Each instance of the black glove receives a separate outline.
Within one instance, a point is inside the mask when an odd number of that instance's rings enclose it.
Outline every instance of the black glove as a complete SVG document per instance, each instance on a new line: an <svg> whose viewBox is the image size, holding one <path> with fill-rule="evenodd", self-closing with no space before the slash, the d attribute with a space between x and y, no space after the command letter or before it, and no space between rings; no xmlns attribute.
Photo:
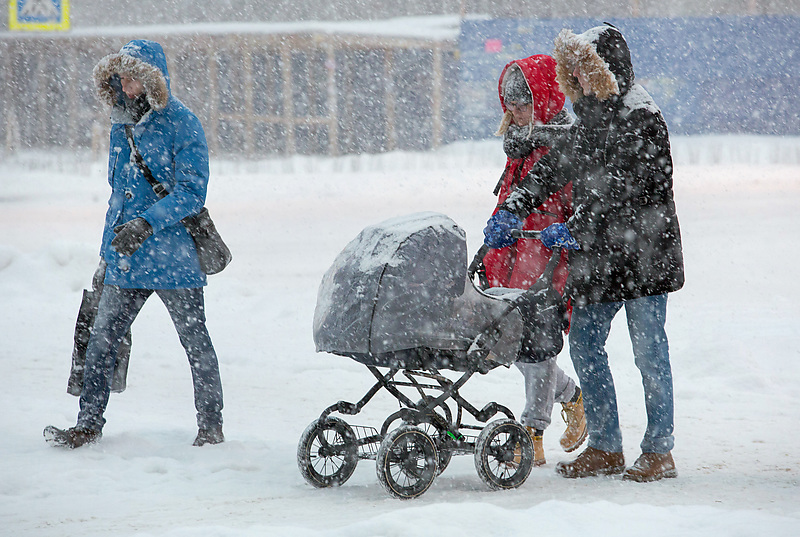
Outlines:
<svg viewBox="0 0 800 537"><path fill-rule="evenodd" d="M472 281L477 274L480 287L485 290L485 289L489 288L489 284L483 259L490 249L487 245L483 244L468 267L468 278Z"/></svg>
<svg viewBox="0 0 800 537"><path fill-rule="evenodd" d="M140 217L114 228L116 236L111 243L111 248L123 255L130 256L137 251L144 241L153 234L152 226L144 219Z"/></svg>

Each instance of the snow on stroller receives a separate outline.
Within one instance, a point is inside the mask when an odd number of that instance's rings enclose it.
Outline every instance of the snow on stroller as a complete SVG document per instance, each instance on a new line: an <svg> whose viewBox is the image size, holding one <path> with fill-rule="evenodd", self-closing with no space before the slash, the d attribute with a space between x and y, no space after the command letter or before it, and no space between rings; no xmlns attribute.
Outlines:
<svg viewBox="0 0 800 537"><path fill-rule="evenodd" d="M339 486L351 477L360 459L376 460L378 480L394 497L405 499L421 496L447 467L453 455L473 454L478 476L492 489L512 489L525 483L533 464L532 438L508 408L492 401L479 410L458 392L472 376L518 360L538 362L555 356L562 349L566 314L562 298L551 286L556 261L550 263L542 278L529 291L501 290L492 295L478 289L467 273L465 232L447 216L436 213L418 213L366 228L340 253L320 284L314 319L314 338L317 350L347 357L364 364L377 381L357 403L340 401L326 408L303 432L297 450L298 466L304 478L316 488ZM386 390L400 403L400 409L387 417L380 428L350 424L333 413L353 417L381 390ZM471 418L483 425L466 423Z"/></svg>

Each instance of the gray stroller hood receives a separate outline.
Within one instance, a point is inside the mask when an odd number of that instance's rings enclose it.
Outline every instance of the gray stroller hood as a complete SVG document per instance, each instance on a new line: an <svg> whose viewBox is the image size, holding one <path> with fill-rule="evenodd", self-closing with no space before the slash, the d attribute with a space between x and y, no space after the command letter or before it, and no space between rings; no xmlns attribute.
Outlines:
<svg viewBox="0 0 800 537"><path fill-rule="evenodd" d="M500 327L502 335L492 348L492 359L507 364L516 360L522 339L523 323L517 310L508 313L509 303L502 298L491 297L478 291L467 278L467 250L465 232L447 216L436 213L419 213L388 220L366 228L339 254L321 282L314 317L314 339L317 351L355 357L371 356L373 365L395 365L398 351L422 348L452 351L451 356L465 355L474 339L499 316L506 314ZM380 363L380 356L387 356L385 364Z"/></svg>

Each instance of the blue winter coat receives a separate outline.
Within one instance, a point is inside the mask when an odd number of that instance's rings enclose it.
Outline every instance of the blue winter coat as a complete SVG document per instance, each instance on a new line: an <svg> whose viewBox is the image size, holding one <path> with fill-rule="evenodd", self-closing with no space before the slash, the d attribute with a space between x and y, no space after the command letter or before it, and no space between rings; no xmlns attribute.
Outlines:
<svg viewBox="0 0 800 537"><path fill-rule="evenodd" d="M171 95L165 54L159 43L143 40L134 40L125 45L118 54L112 54L99 62L93 73L99 97L112 107L108 178L112 188L100 252L107 264L105 283L125 288L168 289L201 287L207 283L206 276L201 270L193 241L180 220L197 212L204 206L209 175L207 144L203 129L197 117L177 99ZM113 228L139 217L144 218L153 227L153 233L131 257L113 251L110 244L115 235ZM150 109L135 125L125 99L112 81L114 74L129 76L143 83ZM133 138L138 149L156 179L165 186L169 194L162 199L158 197L131 156L132 151L125 133L125 125L133 125Z"/></svg>

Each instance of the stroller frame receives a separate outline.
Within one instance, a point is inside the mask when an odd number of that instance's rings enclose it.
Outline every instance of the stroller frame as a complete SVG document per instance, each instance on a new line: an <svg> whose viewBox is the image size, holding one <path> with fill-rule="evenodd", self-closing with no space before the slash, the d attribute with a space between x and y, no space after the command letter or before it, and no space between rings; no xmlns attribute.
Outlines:
<svg viewBox="0 0 800 537"><path fill-rule="evenodd" d="M495 402L489 403L480 411L457 392L477 371L465 371L458 380L454 381L444 376L435 368L431 368L427 371L417 369L387 368L387 373L383 374L377 366L365 366L378 380L356 404L340 401L329 407L321 414L320 419L324 420L333 412L349 415L356 415L383 388L394 396L404 407L387 417L381 428L380 437L385 436L392 423L398 419L416 425L436 420L440 416L434 411L437 407L445 409L447 423L440 422L443 430L451 440L459 437L459 428L479 428L462 423L464 409L477 420L484 423L498 413L503 413L510 419L515 419L511 410ZM398 388L403 387L412 387L418 392L421 398L416 404ZM456 419L453 423L446 401L451 398L457 405ZM439 384L422 384L417 377L435 381ZM442 392L438 397L433 397L424 390L434 390ZM403 381L395 378L401 370L407 380Z"/></svg>
<svg viewBox="0 0 800 537"><path fill-rule="evenodd" d="M490 402L479 410L458 392L475 373L488 371L485 359L471 361L471 366L454 380L444 376L437 367L412 368L365 365L376 381L357 403L340 401L326 408L317 419L308 426L298 443L297 460L301 473L309 483L319 488L339 486L350 478L359 460L375 460L379 481L390 494L401 499L415 498L425 492L436 477L444 471L454 455L473 455L478 476L492 489L517 488L525 482L533 466L533 444L527 430L515 420L513 412L501 404ZM349 424L333 413L349 416L357 415L383 389L397 399L402 408L387 417L379 430L373 427ZM484 426L464 422L468 415ZM430 349L413 349L421 353L440 352ZM420 400L414 401L406 392L418 395ZM391 431L393 424L399 420L401 424ZM486 424L499 413L502 417Z"/></svg>

